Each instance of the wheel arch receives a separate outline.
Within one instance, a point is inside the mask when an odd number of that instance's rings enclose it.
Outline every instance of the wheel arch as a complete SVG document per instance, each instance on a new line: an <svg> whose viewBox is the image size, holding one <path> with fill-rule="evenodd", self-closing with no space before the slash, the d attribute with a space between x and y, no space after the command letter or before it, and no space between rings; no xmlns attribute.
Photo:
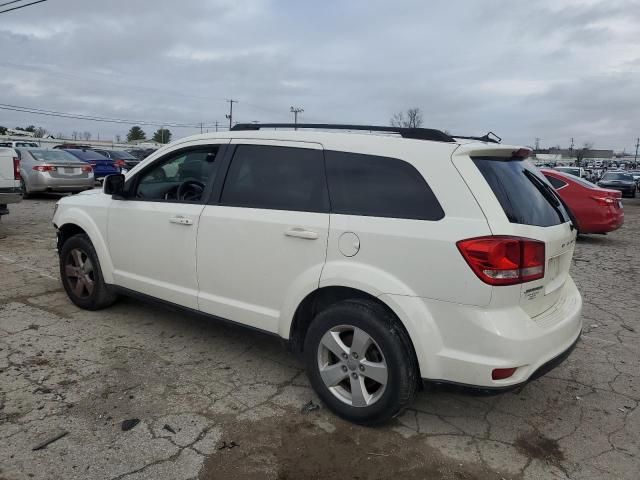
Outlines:
<svg viewBox="0 0 640 480"><path fill-rule="evenodd" d="M308 294L299 304L293 316L290 327L288 341L289 349L297 354L302 354L306 334L311 323L316 314L333 304L344 300L357 299L370 301L382 307L397 323L404 332L409 343L413 360L419 369L419 364L413 339L406 326L394 309L380 298L362 290L351 287L333 285L316 289Z"/></svg>
<svg viewBox="0 0 640 480"><path fill-rule="evenodd" d="M107 247L98 227L91 218L79 210L77 215L67 216L56 225L58 236L57 248L59 252L63 243L68 239L77 234L84 234L88 236L95 250L99 260L102 273L105 283L109 284L113 284L113 267Z"/></svg>

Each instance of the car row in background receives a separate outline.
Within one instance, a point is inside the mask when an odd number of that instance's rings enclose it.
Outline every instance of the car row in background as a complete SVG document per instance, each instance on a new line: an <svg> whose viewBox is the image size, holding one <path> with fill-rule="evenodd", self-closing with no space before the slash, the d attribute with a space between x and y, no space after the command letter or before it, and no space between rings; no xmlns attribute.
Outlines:
<svg viewBox="0 0 640 480"><path fill-rule="evenodd" d="M114 161L115 164L121 168L121 173L125 173L139 164L142 160L134 156L130 153L126 151L117 150L92 149L96 152Z"/></svg>
<svg viewBox="0 0 640 480"><path fill-rule="evenodd" d="M574 175L564 173L554 169L544 168L540 170L554 188L560 198L572 214L574 222L579 233L596 233L603 234L618 229L624 223L624 212L621 199L622 193L616 189L602 188Z"/></svg>

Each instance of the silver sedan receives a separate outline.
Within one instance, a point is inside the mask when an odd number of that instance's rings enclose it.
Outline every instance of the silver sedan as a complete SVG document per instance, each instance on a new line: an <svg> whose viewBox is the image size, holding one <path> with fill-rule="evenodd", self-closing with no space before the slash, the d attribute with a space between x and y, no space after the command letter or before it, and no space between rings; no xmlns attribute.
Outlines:
<svg viewBox="0 0 640 480"><path fill-rule="evenodd" d="M31 194L39 192L78 192L93 188L95 182L93 168L89 164L82 161L70 154L61 150L51 150L31 148L16 148L20 161L21 185L25 199Z"/></svg>

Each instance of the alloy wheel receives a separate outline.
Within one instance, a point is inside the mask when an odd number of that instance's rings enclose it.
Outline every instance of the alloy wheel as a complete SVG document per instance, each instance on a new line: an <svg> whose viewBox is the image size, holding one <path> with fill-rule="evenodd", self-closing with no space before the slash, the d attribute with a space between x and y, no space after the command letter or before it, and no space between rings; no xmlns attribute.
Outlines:
<svg viewBox="0 0 640 480"><path fill-rule="evenodd" d="M95 272L93 263L86 252L76 247L68 253L65 263L65 275L74 294L79 298L87 298L91 296L95 287Z"/></svg>
<svg viewBox="0 0 640 480"><path fill-rule="evenodd" d="M339 325L332 328L324 334L318 346L317 359L320 376L325 385L334 396L348 405L355 407L367 407L377 402L385 391L389 375L387 364L381 349L374 339L362 329L349 325Z"/></svg>

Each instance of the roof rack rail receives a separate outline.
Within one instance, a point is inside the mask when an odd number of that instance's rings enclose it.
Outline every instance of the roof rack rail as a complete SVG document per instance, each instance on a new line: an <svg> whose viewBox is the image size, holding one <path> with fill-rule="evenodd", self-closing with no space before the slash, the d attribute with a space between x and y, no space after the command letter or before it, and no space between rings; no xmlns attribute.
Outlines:
<svg viewBox="0 0 640 480"><path fill-rule="evenodd" d="M503 139L497 135L493 132L488 132L488 133L481 137L475 136L467 136L451 135L456 138L466 139L477 140L489 143L500 143ZM495 137L496 138L492 138L491 136Z"/></svg>
<svg viewBox="0 0 640 480"><path fill-rule="evenodd" d="M423 128L409 128L385 126L359 125L337 124L305 124L283 123L261 123L257 124L251 123L238 123L230 129L233 131L244 131L259 130L262 128L280 128L303 129L345 130L353 130L377 132L385 132L396 133L404 138L435 141L451 143L456 141L453 137L439 130Z"/></svg>

